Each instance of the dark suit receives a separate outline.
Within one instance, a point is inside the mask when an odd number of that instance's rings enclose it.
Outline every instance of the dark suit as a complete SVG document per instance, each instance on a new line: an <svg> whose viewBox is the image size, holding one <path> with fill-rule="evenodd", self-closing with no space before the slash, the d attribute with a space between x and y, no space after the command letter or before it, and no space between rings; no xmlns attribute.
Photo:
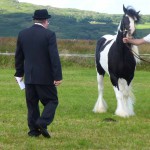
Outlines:
<svg viewBox="0 0 150 150"><path fill-rule="evenodd" d="M36 127L35 123L36 124L37 122L46 128L52 121L54 117L55 111L58 104L57 90L54 84L54 80L58 81L63 79L62 78L62 74L61 65L58 52L55 33L49 30L44 28L43 26L35 24L31 27L24 30L19 33L17 41L17 46L15 56L15 65L16 71L15 76L19 77L23 77L25 74L26 94L26 98L28 110L28 123L30 130L34 130ZM44 106L44 109L41 116L40 115L38 103L39 101L40 100Z"/></svg>

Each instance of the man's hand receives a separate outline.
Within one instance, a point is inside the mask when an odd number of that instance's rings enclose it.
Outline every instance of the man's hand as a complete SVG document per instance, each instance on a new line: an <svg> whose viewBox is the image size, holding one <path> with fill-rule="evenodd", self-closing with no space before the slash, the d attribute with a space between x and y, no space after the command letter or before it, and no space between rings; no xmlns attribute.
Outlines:
<svg viewBox="0 0 150 150"><path fill-rule="evenodd" d="M123 38L123 43L130 43L131 39L132 38Z"/></svg>
<svg viewBox="0 0 150 150"><path fill-rule="evenodd" d="M62 80L58 81L55 80L54 83L55 86L57 86L61 84L62 82Z"/></svg>

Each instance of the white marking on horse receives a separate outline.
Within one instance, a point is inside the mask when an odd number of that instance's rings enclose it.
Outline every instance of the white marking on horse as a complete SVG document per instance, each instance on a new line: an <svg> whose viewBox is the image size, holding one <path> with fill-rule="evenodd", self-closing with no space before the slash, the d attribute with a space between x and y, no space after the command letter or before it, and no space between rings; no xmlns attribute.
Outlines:
<svg viewBox="0 0 150 150"><path fill-rule="evenodd" d="M114 40L115 36L111 35L104 35L106 36L102 36L106 39L107 39L104 45L110 40L112 40L110 44L108 44L105 48L100 54L100 63L104 70L109 74L108 67L108 54L109 50L113 43L115 39Z"/></svg>

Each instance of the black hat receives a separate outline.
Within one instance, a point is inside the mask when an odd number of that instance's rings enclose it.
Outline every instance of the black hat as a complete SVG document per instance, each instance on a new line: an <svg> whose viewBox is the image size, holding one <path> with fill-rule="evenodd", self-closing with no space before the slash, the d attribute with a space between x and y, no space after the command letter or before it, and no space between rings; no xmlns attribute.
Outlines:
<svg viewBox="0 0 150 150"><path fill-rule="evenodd" d="M49 15L47 10L46 9L43 9L39 10L35 10L34 14L33 19L41 20L51 18L51 15Z"/></svg>

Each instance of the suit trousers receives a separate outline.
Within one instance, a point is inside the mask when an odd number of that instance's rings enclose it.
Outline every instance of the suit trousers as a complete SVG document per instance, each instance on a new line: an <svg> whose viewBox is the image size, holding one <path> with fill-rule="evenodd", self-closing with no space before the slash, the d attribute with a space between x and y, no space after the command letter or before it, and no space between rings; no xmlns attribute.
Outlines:
<svg viewBox="0 0 150 150"><path fill-rule="evenodd" d="M46 85L30 84L26 84L25 87L26 101L28 112L28 124L30 131L32 130L36 130L37 128L37 124L42 126L42 127L46 129L49 124L51 124L54 118L56 109L58 105L57 89L56 88L54 85ZM44 108L43 107L43 111L40 115L39 102L39 101L43 104Z"/></svg>

